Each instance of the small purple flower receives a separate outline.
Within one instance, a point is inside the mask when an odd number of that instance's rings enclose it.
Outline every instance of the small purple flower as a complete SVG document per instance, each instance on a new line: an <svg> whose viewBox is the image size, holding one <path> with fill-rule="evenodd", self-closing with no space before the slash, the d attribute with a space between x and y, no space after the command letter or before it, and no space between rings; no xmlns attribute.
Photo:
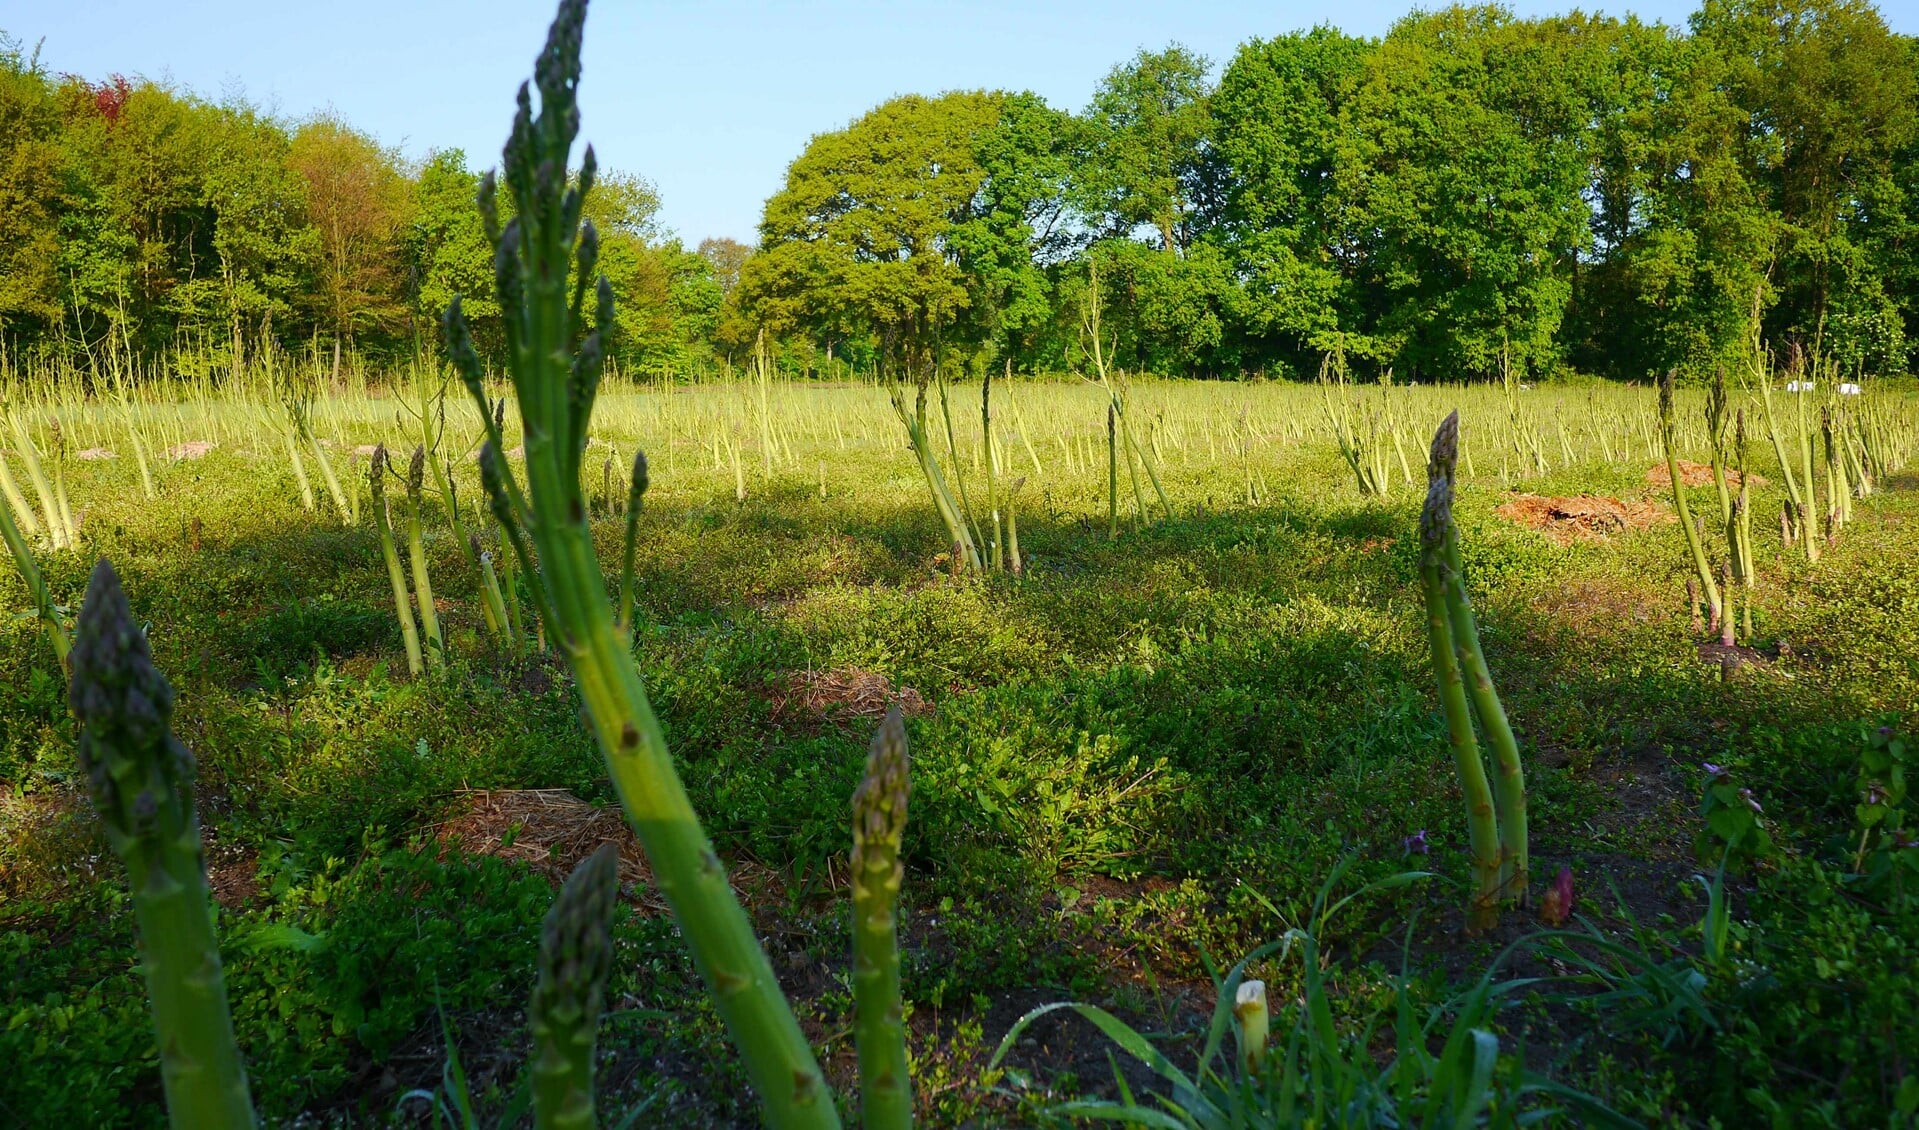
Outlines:
<svg viewBox="0 0 1919 1130"><path fill-rule="evenodd" d="M1573 877L1569 866L1562 865L1556 878L1554 890L1558 898L1560 912L1564 915L1570 915L1574 905L1573 884Z"/></svg>
<svg viewBox="0 0 1919 1130"><path fill-rule="evenodd" d="M1410 854L1428 855L1430 850L1426 829L1421 829L1411 835L1403 838L1404 854Z"/></svg>
<svg viewBox="0 0 1919 1130"><path fill-rule="evenodd" d="M1713 778L1719 778L1726 775L1726 769L1718 764L1707 761L1702 764L1703 769Z"/></svg>
<svg viewBox="0 0 1919 1130"><path fill-rule="evenodd" d="M1739 795L1753 812L1759 814L1763 814L1763 809L1757 801L1751 789L1747 788L1743 788L1739 790Z"/></svg>

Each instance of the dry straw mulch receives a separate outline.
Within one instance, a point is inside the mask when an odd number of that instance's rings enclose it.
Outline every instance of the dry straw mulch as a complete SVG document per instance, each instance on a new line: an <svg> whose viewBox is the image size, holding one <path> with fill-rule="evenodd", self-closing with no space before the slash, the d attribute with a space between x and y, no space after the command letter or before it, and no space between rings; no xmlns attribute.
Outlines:
<svg viewBox="0 0 1919 1130"><path fill-rule="evenodd" d="M471 853L522 862L557 885L585 858L605 842L617 845L621 888L637 905L654 913L665 913L670 909L652 881L651 872L638 840L617 807L595 806L562 789L463 790L458 796L455 814L429 829L441 844ZM745 902L762 893L780 890L777 874L750 860L729 863L729 878Z"/></svg>
<svg viewBox="0 0 1919 1130"><path fill-rule="evenodd" d="M1648 528L1671 517L1656 504L1646 500L1624 500L1601 496L1544 497L1530 494L1521 494L1509 500L1495 511L1500 516L1562 542L1603 537L1626 530Z"/></svg>
<svg viewBox="0 0 1919 1130"><path fill-rule="evenodd" d="M1689 487L1705 487L1714 485L1712 469L1710 464L1681 459L1678 463L1683 484ZM1645 480L1649 486L1662 489L1669 489L1671 485L1671 472L1666 463L1662 461L1653 465L1646 473ZM1729 468L1724 471L1728 488L1735 491L1739 489L1741 480L1740 473ZM1752 487L1763 487L1767 481L1763 476L1753 473L1748 475Z"/></svg>
<svg viewBox="0 0 1919 1130"><path fill-rule="evenodd" d="M839 668L830 670L793 672L771 695L776 718L790 718L800 715L821 717L837 710L858 718L878 720L896 700L900 704L902 713L910 717L930 714L934 708L919 691L911 687L896 687L883 675L855 668Z"/></svg>

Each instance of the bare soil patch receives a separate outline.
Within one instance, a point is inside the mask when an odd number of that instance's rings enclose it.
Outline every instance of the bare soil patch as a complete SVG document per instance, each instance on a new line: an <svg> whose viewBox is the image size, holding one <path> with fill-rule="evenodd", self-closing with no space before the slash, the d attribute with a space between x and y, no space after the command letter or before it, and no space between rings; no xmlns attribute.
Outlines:
<svg viewBox="0 0 1919 1130"><path fill-rule="evenodd" d="M1678 463L1682 480L1687 487L1713 486L1714 480L1711 464L1681 459ZM1664 489L1671 487L1671 471L1663 460L1653 465L1646 473L1645 480L1649 486ZM1728 489L1736 491L1742 486L1740 473L1729 468L1724 471ZM1747 477L1753 487L1762 487L1768 482L1765 478L1755 473L1749 473Z"/></svg>
<svg viewBox="0 0 1919 1130"><path fill-rule="evenodd" d="M1539 531L1560 542L1604 537L1613 533L1634 529L1645 529L1671 518L1655 503L1648 500L1625 500L1593 495L1554 497L1520 494L1496 509L1497 514L1519 525Z"/></svg>

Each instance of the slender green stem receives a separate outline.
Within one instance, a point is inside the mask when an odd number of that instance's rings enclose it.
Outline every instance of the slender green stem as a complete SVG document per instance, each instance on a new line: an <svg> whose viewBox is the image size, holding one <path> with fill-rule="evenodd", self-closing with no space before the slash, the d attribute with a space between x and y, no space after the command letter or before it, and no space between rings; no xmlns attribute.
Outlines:
<svg viewBox="0 0 1919 1130"><path fill-rule="evenodd" d="M130 404L126 421L130 444L133 450L142 482L144 497L150 501L158 496L151 470L149 457L139 429L133 417Z"/></svg>
<svg viewBox="0 0 1919 1130"><path fill-rule="evenodd" d="M1484 654L1465 583L1456 523L1449 520L1445 543L1444 575L1447 582L1447 607L1454 646L1474 711L1493 754L1495 775L1493 780L1502 856L1500 887L1504 898L1523 903L1527 894L1529 878L1528 810L1523 770L1516 739L1492 679Z"/></svg>
<svg viewBox="0 0 1919 1130"><path fill-rule="evenodd" d="M373 516L388 574L407 659L409 674L417 678L424 670L420 640L409 598L406 576L397 551L384 491L387 458L384 447L375 448L369 473Z"/></svg>
<svg viewBox="0 0 1919 1130"><path fill-rule="evenodd" d="M333 468L325 449L306 421L301 420L301 431L313 453L329 496L342 520L349 523L353 520L352 507Z"/></svg>
<svg viewBox="0 0 1919 1130"><path fill-rule="evenodd" d="M52 483L60 521L64 529L68 546L77 548L79 544L79 528L74 518L67 489L64 468L64 444L56 420L53 425L53 449L51 455L53 471Z"/></svg>
<svg viewBox="0 0 1919 1130"><path fill-rule="evenodd" d="M1430 650L1466 808L1469 841L1475 889L1468 909L1468 929L1485 930L1496 924L1500 889L1501 851L1493 798L1472 728L1471 710L1458 666L1447 607L1441 552L1436 548L1422 553L1419 569L1426 602Z"/></svg>
<svg viewBox="0 0 1919 1130"><path fill-rule="evenodd" d="M1811 383L1806 372L1799 379L1795 400L1805 494L1805 520L1802 524L1801 534L1809 561L1816 562L1820 559L1822 533L1818 516L1818 493L1814 470L1813 443L1807 426L1805 404Z"/></svg>
<svg viewBox="0 0 1919 1130"><path fill-rule="evenodd" d="M0 454L0 494L4 494L6 502L28 536L37 538L41 531L40 522L33 509L22 494L3 454Z"/></svg>
<svg viewBox="0 0 1919 1130"><path fill-rule="evenodd" d="M311 482L306 472L298 446L298 439L293 431L287 431L284 436L290 462L300 494L303 509L311 512L317 508L316 499Z"/></svg>
<svg viewBox="0 0 1919 1130"><path fill-rule="evenodd" d="M1108 483L1109 538L1117 539L1118 530L1118 505L1117 500L1118 472L1117 468L1118 452L1116 428L1117 414L1117 407L1109 399L1107 419Z"/></svg>
<svg viewBox="0 0 1919 1130"><path fill-rule="evenodd" d="M419 610L421 626L429 664L437 668L445 662L445 647L439 624L424 543L423 526L421 517L424 458L423 448L416 446L408 472L406 508L408 551L415 597Z"/></svg>
<svg viewBox="0 0 1919 1130"><path fill-rule="evenodd" d="M1000 507L993 444L993 432L990 396L992 381L991 371L989 367L983 370L981 407L982 443L986 449L985 472L988 495L988 507L991 523L991 538L988 547L988 569L1003 568L1005 549L1004 532ZM1008 363L1010 373L1010 357Z"/></svg>
<svg viewBox="0 0 1919 1130"><path fill-rule="evenodd" d="M1006 500L1006 515L1008 546L1007 566L1015 575L1023 573L1024 564L1019 545L1018 527L1016 513L1016 497L1026 480L1023 476L1013 483Z"/></svg>
<svg viewBox="0 0 1919 1130"><path fill-rule="evenodd" d="M70 641L66 628L59 618L29 545L14 522L11 508L0 503L0 531L34 602L36 613L42 622L51 645L63 669L68 666Z"/></svg>
<svg viewBox="0 0 1919 1130"><path fill-rule="evenodd" d="M620 585L619 622L621 630L630 636L635 602L634 573L638 523L649 482L648 465L643 451L636 451L632 467L626 509Z"/></svg>
<svg viewBox="0 0 1919 1130"><path fill-rule="evenodd" d="M510 647L516 647L518 643L517 626L507 613L499 578L494 566L492 554L479 546L477 534L470 535L472 542L472 554L481 576L484 598L493 618L497 623L497 635Z"/></svg>
<svg viewBox="0 0 1919 1130"><path fill-rule="evenodd" d="M936 372L934 379L938 389L947 445L948 460L954 471L953 483L957 485L958 514L969 534L968 546L976 551L969 554L969 566L976 572L983 567L983 559L976 549L984 544L973 515L966 487L965 478L958 456L947 388L943 375ZM949 490L949 498L954 496Z"/></svg>
<svg viewBox="0 0 1919 1130"><path fill-rule="evenodd" d="M49 532L55 549L66 548L71 544L62 518L40 461L38 451L28 430L18 414L12 414L10 420L16 440L16 450L39 499L45 527Z"/></svg>
<svg viewBox="0 0 1919 1130"><path fill-rule="evenodd" d="M1660 431L1674 497L1675 509L1702 591L1705 595L1714 621L1718 622L1723 610L1721 594L1707 559L1704 548L1694 525L1678 460L1672 409L1673 372L1668 371L1660 386Z"/></svg>

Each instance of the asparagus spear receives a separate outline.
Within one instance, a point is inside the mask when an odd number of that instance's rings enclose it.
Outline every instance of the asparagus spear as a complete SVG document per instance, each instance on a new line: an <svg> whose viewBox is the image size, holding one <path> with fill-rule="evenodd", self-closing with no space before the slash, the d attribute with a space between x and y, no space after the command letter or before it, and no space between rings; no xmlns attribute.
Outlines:
<svg viewBox="0 0 1919 1130"><path fill-rule="evenodd" d="M618 886L617 847L608 841L578 865L566 881L543 925L538 980L528 1011L535 1052L530 1066L536 1130L591 1130L596 1124L593 1096L594 1052L611 960L610 921Z"/></svg>
<svg viewBox="0 0 1919 1130"><path fill-rule="evenodd" d="M423 446L416 445L410 462L406 480L407 496L407 540L414 590L429 663L436 668L443 667L445 660L444 643L437 615L424 544L421 513L425 455Z"/></svg>
<svg viewBox="0 0 1919 1130"><path fill-rule="evenodd" d="M1430 649L1457 770L1466 802L1468 829L1475 889L1468 908L1467 925L1470 931L1486 930L1497 923L1502 858L1499 829L1493 797L1472 725L1471 708L1460 669L1448 600L1445 559L1446 532L1451 523L1453 484L1450 475L1432 473L1420 523L1421 549L1419 568L1426 605Z"/></svg>
<svg viewBox="0 0 1919 1130"><path fill-rule="evenodd" d="M1675 508L1702 591L1705 595L1713 624L1719 624L1723 609L1721 593L1708 562L1699 534L1694 525L1678 461L1673 416L1673 390L1675 373L1669 369L1659 384L1659 415L1661 435L1673 491Z"/></svg>
<svg viewBox="0 0 1919 1130"><path fill-rule="evenodd" d="M534 115L530 88L523 86L502 166L514 217L502 227L493 176L483 178L478 206L495 254L496 293L505 315L507 364L519 400L528 488L524 493L503 459L504 438L486 397L483 372L457 297L444 317L450 354L488 427L481 455L482 483L534 588L545 629L574 672L592 729L604 753L615 787L764 1106L765 1118L774 1127L836 1127L839 1122L820 1070L685 792L618 622L589 528L580 478L588 425L604 362L603 336L614 329L612 286L597 272L598 235L580 216L598 170L592 148L585 149L576 179L567 172L579 122L577 100L585 0L563 0L534 71L541 109ZM596 299L589 327L585 300L590 287Z"/></svg>
<svg viewBox="0 0 1919 1130"><path fill-rule="evenodd" d="M860 1071L862 1124L869 1130L897 1130L911 1125L913 1103L902 1014L895 910L903 876L900 850L906 818L909 786L907 743L898 703L889 710L873 739L862 781L852 800L854 847L851 862L854 956L855 1037Z"/></svg>
<svg viewBox="0 0 1919 1130"><path fill-rule="evenodd" d="M1525 901L1529 875L1528 818L1523 771L1515 738L1486 663L1465 583L1457 527L1451 512L1450 501L1457 454L1458 418L1456 410L1441 424L1432 445L1429 475L1443 475L1449 485L1444 513L1444 554L1441 572L1446 583L1446 603L1452 640L1474 713L1493 753L1496 772L1494 785L1501 852L1500 889L1502 900Z"/></svg>
<svg viewBox="0 0 1919 1130"><path fill-rule="evenodd" d="M254 1126L247 1081L233 1034L205 877L205 864L193 794L194 758L169 730L174 691L152 664L146 638L134 621L113 567L103 558L93 570L72 649L71 707L81 727L77 753L111 846L127 866L170 1121L177 1130L224 1130Z"/></svg>
<svg viewBox="0 0 1919 1130"><path fill-rule="evenodd" d="M424 670L419 635L409 601L406 578L393 537L384 491L387 457L384 445L375 447L370 466L369 476L374 522L378 532L404 642L410 675L417 676Z"/></svg>

